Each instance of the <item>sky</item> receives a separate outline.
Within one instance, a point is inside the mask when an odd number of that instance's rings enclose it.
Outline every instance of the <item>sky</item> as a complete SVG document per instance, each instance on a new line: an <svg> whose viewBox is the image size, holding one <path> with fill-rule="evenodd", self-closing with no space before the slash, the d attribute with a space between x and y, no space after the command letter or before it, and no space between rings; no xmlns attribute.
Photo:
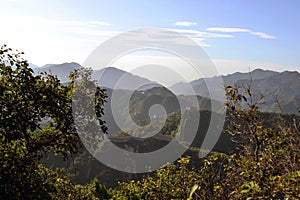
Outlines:
<svg viewBox="0 0 300 200"><path fill-rule="evenodd" d="M0 45L5 44L12 48L20 50L25 52L25 57L29 62L39 66L51 63L76 62L83 64L92 51L105 41L121 33L143 28L161 28L171 30L188 37L202 47L222 75L238 71L245 72L258 68L280 71L290 70L295 71L300 71L300 22L300 0L260 0L242 1L224 0L206 1L196 0L192 1L166 0L130 0L118 1L112 0L108 1L96 0L92 1L62 0L0 0ZM152 53L148 54L132 54L115 64L121 67L134 65L138 63L145 65L152 64L148 59L156 56L156 59L169 58L170 64L179 65L177 60L161 54Z"/></svg>

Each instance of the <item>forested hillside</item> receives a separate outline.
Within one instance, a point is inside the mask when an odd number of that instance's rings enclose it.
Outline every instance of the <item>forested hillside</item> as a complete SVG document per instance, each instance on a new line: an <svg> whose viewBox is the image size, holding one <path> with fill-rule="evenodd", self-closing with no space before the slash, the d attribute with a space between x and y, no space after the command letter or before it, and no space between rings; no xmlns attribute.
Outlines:
<svg viewBox="0 0 300 200"><path fill-rule="evenodd" d="M198 96L196 104L191 104L190 97L182 95L178 97L167 88L153 87L140 91L136 91L131 100L130 113L135 122L142 126L149 123L148 110L152 103L163 105L167 111L166 122L160 132L154 136L146 138L134 137L140 135L139 129L132 129L132 136L123 132L118 128L112 129L113 123L104 118L109 115L108 106L111 90L96 86L92 104L95 108L96 115L87 120L99 125L99 131L120 148L129 152L147 152L154 151L169 143L173 138L180 145L186 145L185 138L191 133L189 128L195 124L196 114L201 116L196 136L182 157L173 163L168 163L155 172L140 174L123 173L105 166L98 161L85 149L77 129L72 111L72 96L78 92L74 86L80 78L87 80L86 84L93 84L91 70L79 68L71 73L68 81L63 83L54 75L44 73L36 75L27 62L22 57L24 53L2 46L0 50L0 131L0 199L7 199L300 199L300 120L298 115L267 112L260 111L260 103L252 100L252 92L256 88L250 88L248 84L226 84L224 88L227 100L225 105L218 105L227 109L224 128L218 141L208 156L199 159L199 155L207 149L201 149L204 138L207 132L211 114L222 115L209 110L210 104L217 101ZM294 108L297 94L298 73L290 72L272 74L268 72L268 77L252 81L253 85L261 88L270 87L269 92L276 86L290 101L288 113ZM182 112L178 112L178 105L181 101L187 105L185 111L185 126L179 128ZM285 76L280 87L275 85L274 79L279 80L281 76ZM287 76L295 79L293 83L288 80ZM157 116L158 126L161 116ZM294 85L288 88L284 84ZM215 129L220 128L216 122ZM128 93L128 89L121 92Z"/></svg>

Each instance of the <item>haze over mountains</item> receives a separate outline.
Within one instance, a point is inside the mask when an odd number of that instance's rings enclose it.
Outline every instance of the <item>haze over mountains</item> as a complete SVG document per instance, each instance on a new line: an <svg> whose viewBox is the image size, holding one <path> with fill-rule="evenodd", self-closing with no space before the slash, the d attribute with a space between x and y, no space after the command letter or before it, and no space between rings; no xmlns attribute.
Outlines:
<svg viewBox="0 0 300 200"><path fill-rule="evenodd" d="M206 78L202 78L188 82L180 82L175 84L170 87L171 90L177 94L192 94L192 90L188 89L188 85L191 85L194 90L195 90L197 94L207 96L207 90L205 86L205 82L212 82L216 81L220 77L214 76L216 77ZM258 80L267 78L276 74L279 74L279 72L272 71L259 69L255 69L249 73L245 73L237 72L232 74L226 75L221 75L221 76L223 80L224 84L234 84L238 81L245 80ZM222 89L221 86L220 89Z"/></svg>
<svg viewBox="0 0 300 200"><path fill-rule="evenodd" d="M160 86L160 85L152 81L142 77L134 75L125 71L112 67L107 67L109 68L104 68L100 70L94 70L92 76L93 80L97 81L101 87L121 89L132 90L143 90L151 88ZM69 63L57 64L49 64L39 68L33 68L35 75L42 72L46 72L51 73L57 76L60 81L64 83L69 81L68 75L73 71L82 67L82 66L74 62ZM140 85L144 86L141 89L136 87ZM121 82L117 82L121 79L119 78L123 78Z"/></svg>
<svg viewBox="0 0 300 200"><path fill-rule="evenodd" d="M224 76L223 74L222 78L225 85L230 84L230 85L235 84L242 85L246 86L251 85L251 90L257 100L263 96L264 96L263 104L261 105L261 109L265 111L273 112L277 112L281 110L288 113L297 113L296 110L300 105L300 89L299 91L300 83L300 75L297 71L292 72L290 71L278 72L267 70L257 69L247 73L242 73L238 72ZM173 85L169 88L177 95L181 94L185 95L192 94L191 89L188 89L188 84L190 84L195 92L197 94L204 97L209 97L209 93L206 84L217 80L217 77L210 78L203 78L186 83L181 82ZM217 90L224 90L221 86ZM275 105L279 103L279 105Z"/></svg>
<svg viewBox="0 0 300 200"><path fill-rule="evenodd" d="M153 151L167 145L177 133L177 127L180 122L180 105L183 105L189 113L187 123L182 130L183 136L191 132L189 128L196 123L193 119L196 112L194 101L191 101L191 92L187 85L190 84L197 95L198 108L200 109L201 118L195 139L192 144L192 148L187 150L184 155L188 155L192 157L193 163L202 163L198 156L200 151L194 149L200 148L204 139L212 112L209 111L212 103L216 104L220 103L219 107L223 106L219 101L210 99L205 82L215 82L219 77L203 78L195 80L188 83L179 82L168 88L162 88L162 86L150 80L113 67L109 67L101 70L94 71L92 75L93 79L98 80L100 76L99 85L107 89L108 101L104 106L104 119L108 128L110 140L119 148L134 152L144 152ZM253 93L266 95L268 102L261 107L263 110L271 112L278 111L279 107L274 103L275 97L281 102L281 107L283 112L296 113L296 108L300 106L300 93L298 89L300 86L300 74L297 72L279 72L257 69L249 73L242 73L238 72L231 74L221 76L225 84L242 84L247 85L251 83ZM126 173L121 174L92 158L91 158L87 152L76 158L76 165L71 165L53 156L42 162L47 166L54 168L67 166L72 180L77 183L85 184L91 181L95 177L99 177L104 184L108 186L115 186L115 180L126 180L140 177L137 175L133 176ZM126 134L119 127L114 118L112 111L112 106L110 103L113 92L118 90L122 97L132 94L130 90L134 90L129 106L129 113L133 121L142 126L142 128L137 128L127 127ZM159 104L166 109L167 117L166 123L161 130L154 137L144 138L137 137L144 134L143 130L150 119L149 108L154 104ZM50 72L55 75L63 82L68 82L68 77L69 73L81 67L78 63L64 63L57 65L47 65L43 67L33 69L36 74L43 72ZM217 152L228 153L236 149L229 135L222 133L213 150ZM129 115L122 110L128 103L122 98L118 98L116 103L120 108L119 116L124 116L124 122L127 123L129 119ZM272 113L262 113L268 118L267 122L271 124L276 122L276 114ZM155 130L161 125L159 121L145 130ZM116 86L116 82L123 76L123 83ZM143 88L136 88L137 85L147 85ZM222 85L218 89L223 91Z"/></svg>
<svg viewBox="0 0 300 200"><path fill-rule="evenodd" d="M261 95L265 95L265 102L261 107L264 111L277 112L281 110L284 112L293 113L297 113L296 110L300 105L300 74L297 72L286 71L282 73L268 70L256 69L248 73L237 72L232 74L221 76L225 84L233 84L250 85L253 92L258 99ZM127 72L113 67L110 67L99 70L95 70L92 75L92 78L98 82L99 86L110 88L130 90L145 90L157 87L161 87L161 85L153 81ZM188 82L180 82L175 84L168 88L171 91L176 95L189 95L193 94L191 88L194 90L195 94L204 97L210 97L206 84L207 83L213 83L221 77L212 77L210 78L202 78ZM72 62L73 63L51 64L40 67L33 67L34 72L37 74L41 72L50 72L58 77L63 82L67 82L69 73L81 67L79 64ZM225 90L220 84L220 87L214 88L217 90ZM274 102L280 102L280 105L275 105ZM137 87L142 85L144 87ZM122 78L122 81L118 82Z"/></svg>

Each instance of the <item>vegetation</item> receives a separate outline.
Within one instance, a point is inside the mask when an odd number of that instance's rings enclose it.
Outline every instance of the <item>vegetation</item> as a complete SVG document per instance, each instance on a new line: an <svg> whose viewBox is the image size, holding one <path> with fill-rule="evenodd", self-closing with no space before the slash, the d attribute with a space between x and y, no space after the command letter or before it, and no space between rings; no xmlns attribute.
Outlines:
<svg viewBox="0 0 300 200"><path fill-rule="evenodd" d="M0 156L1 154L0 167L1 174L0 181L0 192L3 199L37 199L35 198L58 199L65 198L74 195L74 198L79 195L88 196L86 192L82 191L83 187L74 185L58 171L53 171L44 167L39 163L40 159L46 156L48 152L53 152L65 158L71 154L77 153L81 146L82 146L74 127L71 107L72 103L72 91L74 82L76 77L81 76L80 72L76 72L70 76L72 82L64 87L55 76L44 74L35 77L32 70L28 66L28 61L21 59L22 52L15 52L3 45L0 50L0 116L1 120L0 127ZM101 115L101 106L103 103L104 92L99 89L97 105L99 110L98 114Z"/></svg>
<svg viewBox="0 0 300 200"><path fill-rule="evenodd" d="M178 166L171 164L160 170L153 176L148 176L139 181L132 181L128 183L119 183L118 189L113 190L114 197L124 199L229 199L300 199L300 149L299 144L300 140L297 125L288 127L278 127L273 125L273 128L266 128L258 110L257 102L252 102L249 88L243 88L228 86L226 88L228 101L227 104L232 127L227 131L232 134L237 142L240 149L238 154L227 155L219 153L213 153L205 159L201 169L190 169L186 167L189 162L189 158L180 158ZM244 89L244 93L240 90ZM235 120L231 120L233 116Z"/></svg>
<svg viewBox="0 0 300 200"><path fill-rule="evenodd" d="M175 163L170 163L154 173L146 175L142 178L118 183L117 187L107 189L96 179L85 185L75 184L67 177L65 169L50 169L41 164L41 160L55 154L65 159L72 155L77 155L82 145L75 130L72 112L72 102L73 86L77 78L89 79L90 75L88 70L75 71L70 77L70 83L62 85L55 76L47 74L34 76L26 61L21 58L22 53L13 51L5 46L2 46L0 52L0 173L0 199L7 199L300 199L300 145L299 118L294 115L287 116L271 114L266 118L259 110L259 101L255 101L249 87L226 86L228 118L226 123L228 128L226 131L238 147L236 151L227 154L214 152L204 159L200 167L193 166L191 157L182 157ZM97 88L96 99L96 118L100 123L102 130L106 132L105 122L101 118L103 114L103 106L106 96L104 89ZM163 130L167 136L175 136L177 128L176 123L180 117L178 113L172 113Z"/></svg>
<svg viewBox="0 0 300 200"><path fill-rule="evenodd" d="M237 138L241 148L241 152L237 155L232 155L228 156L228 162L225 166L226 172L226 179L223 188L230 192L226 194L227 197L241 199L245 198L252 199L298 199L300 196L300 148L299 144L300 140L300 134L298 129L299 123L292 123L288 126L281 127L279 122L283 121L279 119L271 127L267 127L261 118L258 114L258 106L259 102L253 102L250 87L242 88L227 86L226 88L228 101L227 106L231 115L236 119L240 121L239 123L232 122L232 129L228 130ZM245 105L243 109L242 103Z"/></svg>

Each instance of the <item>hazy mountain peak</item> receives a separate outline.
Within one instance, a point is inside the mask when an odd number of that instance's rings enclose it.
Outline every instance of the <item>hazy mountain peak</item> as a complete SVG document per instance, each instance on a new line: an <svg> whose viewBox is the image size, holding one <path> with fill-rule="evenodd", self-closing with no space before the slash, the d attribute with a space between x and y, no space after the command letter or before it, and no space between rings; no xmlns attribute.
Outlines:
<svg viewBox="0 0 300 200"><path fill-rule="evenodd" d="M65 63L55 64L50 63L43 66L40 68L47 68L52 67L55 66L53 67L66 66L75 66L73 67L77 66L76 67L80 66L81 68L81 65L75 62L63 62Z"/></svg>
<svg viewBox="0 0 300 200"><path fill-rule="evenodd" d="M45 72L50 73L54 75L57 75L58 79L62 82L68 82L69 80L68 76L69 76L70 73L77 69L81 68L81 65L75 62L64 62L66 63L58 64L49 64L45 65L42 67L33 69L35 73L36 74L40 74L38 73Z"/></svg>
<svg viewBox="0 0 300 200"><path fill-rule="evenodd" d="M127 73L127 72L121 69L111 66L107 67L100 70L107 70L116 71L120 72Z"/></svg>
<svg viewBox="0 0 300 200"><path fill-rule="evenodd" d="M135 75L132 74L123 70L113 67L109 67L99 70L95 70L93 73L92 77L93 79L98 81L99 86L110 88L124 89L131 90L143 90L151 88L157 86L161 86L158 84L148 79Z"/></svg>
<svg viewBox="0 0 300 200"><path fill-rule="evenodd" d="M33 69L35 68L39 68L40 67L32 63L29 63L29 67Z"/></svg>

